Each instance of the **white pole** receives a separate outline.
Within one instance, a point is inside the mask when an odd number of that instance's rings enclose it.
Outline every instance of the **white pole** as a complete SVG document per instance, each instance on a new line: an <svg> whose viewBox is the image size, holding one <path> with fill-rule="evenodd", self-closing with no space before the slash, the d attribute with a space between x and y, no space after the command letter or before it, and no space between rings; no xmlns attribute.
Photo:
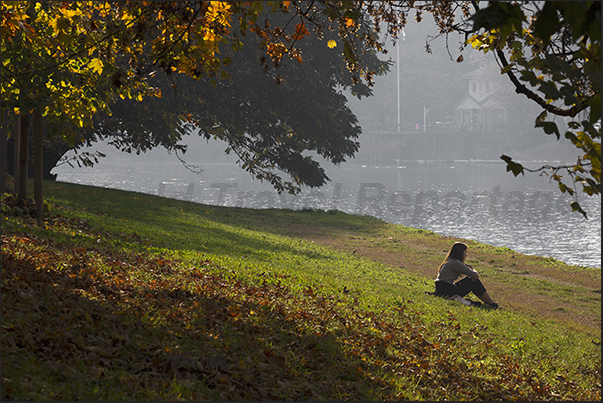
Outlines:
<svg viewBox="0 0 603 403"><path fill-rule="evenodd" d="M398 37L397 46L397 59L396 63L397 67L397 131L400 132L401 130L400 123L400 41Z"/></svg>
<svg viewBox="0 0 603 403"><path fill-rule="evenodd" d="M400 106L400 38L398 38L396 46L397 48L397 59L396 63L397 69L397 127L399 133L401 130ZM406 35L403 28L402 31L402 41L404 41Z"/></svg>
<svg viewBox="0 0 603 403"><path fill-rule="evenodd" d="M426 117L427 115L430 111L430 109L427 109L424 105L423 111L423 115L424 117L423 121L424 133L426 130Z"/></svg>
<svg viewBox="0 0 603 403"><path fill-rule="evenodd" d="M424 130L422 131L426 132L426 119L427 111L426 113L426 108L424 105L423 112L423 118L424 116L423 122L423 126Z"/></svg>

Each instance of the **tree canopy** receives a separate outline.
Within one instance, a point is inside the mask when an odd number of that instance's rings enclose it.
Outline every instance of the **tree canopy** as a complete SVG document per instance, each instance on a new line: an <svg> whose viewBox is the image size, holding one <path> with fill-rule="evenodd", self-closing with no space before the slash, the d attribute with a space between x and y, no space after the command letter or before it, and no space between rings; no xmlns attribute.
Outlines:
<svg viewBox="0 0 603 403"><path fill-rule="evenodd" d="M325 26L319 35L311 36L302 19L287 33L276 25L289 26L297 9L289 2L84 2L60 3L14 2L3 6L3 106L18 113L27 113L35 108L41 108L51 137L59 137L74 147L92 131L100 137L111 136L115 145L126 150L144 150L158 145L178 149L177 140L196 129L206 136L212 136L228 142L228 149L239 156L243 167L259 178L267 180L278 190L298 191L300 185L320 186L328 179L320 165L304 152L312 151L334 163L341 163L358 149L355 139L360 132L356 119L347 108L340 89L351 88L359 97L370 92L367 86L352 80L343 58L331 50L339 37ZM367 48L373 60L364 59L364 63L372 68L370 74L381 73L384 67L374 56L374 50ZM191 84L204 92L202 97L190 95ZM276 169L288 173L293 180L285 183ZM177 109L166 112L174 92ZM272 87L270 80L281 82L280 87ZM355 52L364 53L362 43ZM302 60L301 53L304 49L309 53ZM145 107L135 104L145 100ZM256 55L258 47L264 54Z"/></svg>
<svg viewBox="0 0 603 403"><path fill-rule="evenodd" d="M48 122L61 128L53 132L75 142L75 129L90 126L94 115L99 111L107 111L111 103L124 98L141 100L146 96L161 96L159 92L148 84L148 77L156 70L183 72L194 77L215 74L221 63L217 54L219 44L224 42L230 26L229 18L237 9L237 3L232 5L223 2L2 2L2 97L5 106L18 112L41 107Z"/></svg>
<svg viewBox="0 0 603 403"><path fill-rule="evenodd" d="M324 42L321 52L333 51L346 65L352 84L363 82L370 86L379 69L366 55L372 52L385 52L384 42L388 37L397 38L410 17L420 21L426 13L431 15L441 35L460 34L457 62L461 62L466 47L492 53L516 90L541 107L543 112L535 117L537 126L561 140L562 134L550 116L568 116L575 119L563 136L584 153L573 166L546 166L534 171L550 174L562 191L575 195L579 185L587 195L600 194L600 49L600 2L591 1L517 2L490 2L481 9L481 2L394 1L390 2L277 1L273 2L37 2L24 2L2 2L2 106L19 114L37 110L44 116L51 136L60 136L72 144L76 143L82 128L92 127L100 111L111 115L111 106L123 99L138 100L163 96L164 89L154 84L153 75L160 73L209 80L226 92L223 82L229 75L228 67L234 52L245 48L243 38L250 35L257 39L262 53L258 62L268 76L277 80L286 78L283 71L317 67L311 62L315 49L303 48L310 39ZM353 154L355 145L345 143L355 135L312 137L307 130L302 137L282 136L287 132L292 134L292 122L271 120L247 110L257 120L230 126L224 118L219 121L201 114L186 112L183 119L198 126L202 133L226 140L230 149L239 155L245 168L271 182L280 190L285 188L274 168L288 170L298 184L305 183L292 166L309 168L319 174L320 168L301 154L303 150L313 150L336 163ZM297 101L288 98L283 107L296 107L296 102L312 95L312 83L306 86L292 84L301 92ZM508 170L517 176L530 170L503 154ZM260 100L231 98L232 104L246 105ZM293 84L297 76L293 74L284 81ZM585 214L576 200L571 206ZM334 155L332 147L340 147L340 155ZM317 186L324 182L317 180L306 184ZM302 132L303 122L299 121L297 130ZM223 93L220 102L228 99Z"/></svg>
<svg viewBox="0 0 603 403"><path fill-rule="evenodd" d="M259 179L267 180L279 191L296 192L302 184L313 187L322 185L329 179L309 151L337 165L354 154L358 148L357 138L361 131L356 118L347 106L347 99L342 93L342 89L349 89L359 97L370 95L370 89L365 83L353 83L342 58L326 46L327 38L308 37L300 47L306 56L302 64L296 61L283 61L276 74L265 74L258 60L264 55L259 49L260 39L256 36L242 38L243 45L239 51L231 52L229 64L221 69L226 76L217 81L207 78L194 79L185 75L167 75L160 72L148 80L152 86L161 90L163 98L149 97L140 102L128 99L120 100L111 106L111 114L98 114L92 127L85 131L86 142L104 139L123 151L145 151L160 145L178 152L186 150L178 143L185 135L198 134L207 138L215 138L227 143L227 151L237 154L242 167ZM382 73L388 64L378 60L374 54L366 54L374 60L368 61L377 72ZM291 180L287 182L278 171L288 174Z"/></svg>

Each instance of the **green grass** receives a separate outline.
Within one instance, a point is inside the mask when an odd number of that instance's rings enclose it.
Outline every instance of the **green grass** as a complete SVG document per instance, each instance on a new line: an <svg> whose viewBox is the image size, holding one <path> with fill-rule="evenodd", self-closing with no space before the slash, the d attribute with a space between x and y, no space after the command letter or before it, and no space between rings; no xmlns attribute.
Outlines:
<svg viewBox="0 0 603 403"><path fill-rule="evenodd" d="M440 236L432 232L385 223L374 218L331 211L258 210L210 206L123 191L49 182L44 189L51 216L43 222L3 213L2 220L2 398L6 400L220 399L357 400L516 400L600 400L600 269L570 266L549 258L522 255L514 251L467 240L471 262L504 310L488 311L425 295L432 290L435 270L456 238Z"/></svg>

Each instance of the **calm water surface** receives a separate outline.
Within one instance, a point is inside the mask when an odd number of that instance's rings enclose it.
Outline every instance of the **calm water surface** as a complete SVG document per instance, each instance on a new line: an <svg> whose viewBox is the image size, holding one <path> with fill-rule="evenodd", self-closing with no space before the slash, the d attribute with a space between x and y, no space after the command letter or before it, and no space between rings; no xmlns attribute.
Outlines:
<svg viewBox="0 0 603 403"><path fill-rule="evenodd" d="M601 198L580 197L580 201L589 215L588 221L578 214L570 212L569 201L548 179L537 175L516 178L506 172L504 163L472 161L408 161L396 166L377 167L352 164L326 169L332 182L320 189L304 189L300 195L279 195L268 185L255 180L233 163L210 163L200 164L205 171L199 175L186 170L179 161L163 161L128 156L108 157L93 168L74 168L64 165L53 169L59 181L127 190L215 205L234 206L254 208L335 209L350 213L372 215L390 222L434 231L439 234L465 238L501 247L507 247L522 253L551 257L571 264L601 268Z"/></svg>

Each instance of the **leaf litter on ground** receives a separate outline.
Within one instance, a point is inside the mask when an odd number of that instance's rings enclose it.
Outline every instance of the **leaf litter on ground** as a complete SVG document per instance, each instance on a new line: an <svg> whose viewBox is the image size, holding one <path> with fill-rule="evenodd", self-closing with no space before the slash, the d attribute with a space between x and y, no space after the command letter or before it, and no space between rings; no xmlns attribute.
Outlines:
<svg viewBox="0 0 603 403"><path fill-rule="evenodd" d="M9 229L2 234L2 398L8 400L40 399L65 400L95 399L258 400L544 400L559 399L600 400L600 361L581 369L585 380L579 383L560 376L554 382L544 381L537 368L522 367L514 357L493 351L491 356L482 356L493 340L487 328L477 325L469 330L461 326L451 311L443 322L423 323L421 314L402 302L389 312L361 308L353 294L325 294L319 287L307 285L299 292L290 288L283 275L267 271L256 274L255 281L241 281L235 273L199 255L186 263L171 256L137 252L103 246L84 248ZM55 219L51 225L96 238L84 222Z"/></svg>

